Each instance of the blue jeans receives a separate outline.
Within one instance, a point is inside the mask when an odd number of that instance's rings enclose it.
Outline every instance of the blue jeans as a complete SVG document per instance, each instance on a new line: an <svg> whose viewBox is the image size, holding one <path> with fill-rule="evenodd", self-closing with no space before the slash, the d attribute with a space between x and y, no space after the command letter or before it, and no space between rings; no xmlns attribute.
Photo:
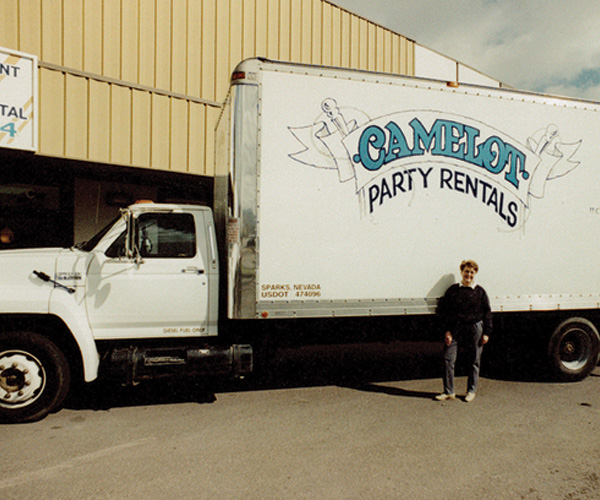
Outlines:
<svg viewBox="0 0 600 500"><path fill-rule="evenodd" d="M480 364L483 347L481 340L483 333L483 322L481 321L474 324L460 325L456 331L452 332L453 340L449 346L444 345L444 374L443 378L445 394L455 394L454 379L454 374L459 345L466 347L466 353L469 363L469 372L468 377L467 392L475 392L479 380Z"/></svg>

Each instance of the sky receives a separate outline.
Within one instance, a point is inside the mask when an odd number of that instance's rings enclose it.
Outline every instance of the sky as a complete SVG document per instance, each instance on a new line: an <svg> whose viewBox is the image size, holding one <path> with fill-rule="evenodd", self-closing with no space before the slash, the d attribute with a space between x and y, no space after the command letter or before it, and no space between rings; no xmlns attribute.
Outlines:
<svg viewBox="0 0 600 500"><path fill-rule="evenodd" d="M328 0L333 3L409 38L422 45L467 65L510 86L520 89L600 101L600 0Z"/></svg>

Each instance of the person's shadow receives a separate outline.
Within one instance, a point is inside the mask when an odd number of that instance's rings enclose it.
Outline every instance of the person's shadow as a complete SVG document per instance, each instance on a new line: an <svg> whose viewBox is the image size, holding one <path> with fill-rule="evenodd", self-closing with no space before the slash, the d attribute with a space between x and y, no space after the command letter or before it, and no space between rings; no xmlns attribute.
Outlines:
<svg viewBox="0 0 600 500"><path fill-rule="evenodd" d="M434 399L439 392L418 391L402 389L403 388L382 385L371 383L363 383L365 384L346 385L347 388L367 392L384 394L392 396L426 399Z"/></svg>
<svg viewBox="0 0 600 500"><path fill-rule="evenodd" d="M438 298L443 297L448 288L456 282L456 278L454 274L447 274L440 278L427 294L427 298Z"/></svg>

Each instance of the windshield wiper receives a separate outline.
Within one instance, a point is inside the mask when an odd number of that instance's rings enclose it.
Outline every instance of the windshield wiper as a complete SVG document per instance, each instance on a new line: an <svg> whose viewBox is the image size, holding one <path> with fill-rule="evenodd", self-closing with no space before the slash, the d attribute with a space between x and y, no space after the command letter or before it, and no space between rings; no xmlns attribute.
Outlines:
<svg viewBox="0 0 600 500"><path fill-rule="evenodd" d="M58 287L67 290L69 294L73 294L76 290L74 288L68 287L56 281L51 278L46 273L35 270L34 269L33 274L43 281L52 283L56 287Z"/></svg>

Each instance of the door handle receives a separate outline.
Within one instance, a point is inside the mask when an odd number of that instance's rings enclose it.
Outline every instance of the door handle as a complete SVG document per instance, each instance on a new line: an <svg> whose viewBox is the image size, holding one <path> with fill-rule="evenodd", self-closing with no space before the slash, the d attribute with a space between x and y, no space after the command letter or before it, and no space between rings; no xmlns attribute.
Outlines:
<svg viewBox="0 0 600 500"><path fill-rule="evenodd" d="M205 273L204 269L200 269L197 267L193 266L189 266L183 269L182 268L182 273L189 273L198 274L200 275Z"/></svg>

